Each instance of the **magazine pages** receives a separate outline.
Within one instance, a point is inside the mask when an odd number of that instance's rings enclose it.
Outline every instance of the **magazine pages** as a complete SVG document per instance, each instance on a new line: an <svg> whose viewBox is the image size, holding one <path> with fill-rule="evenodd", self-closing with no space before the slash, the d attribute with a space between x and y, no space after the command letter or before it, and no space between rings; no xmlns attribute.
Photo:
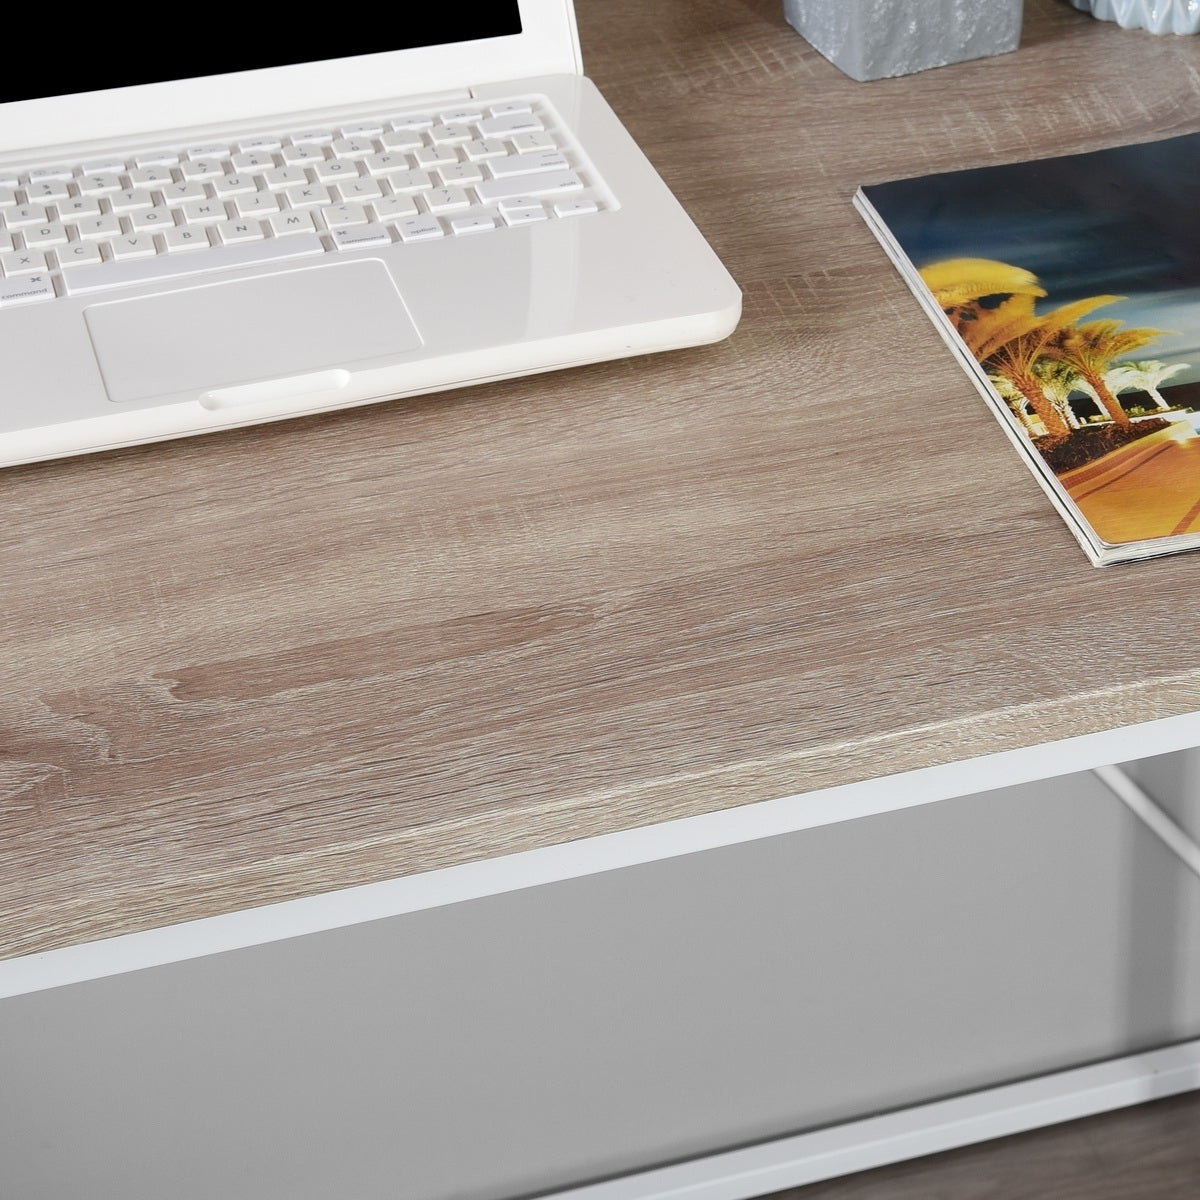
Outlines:
<svg viewBox="0 0 1200 1200"><path fill-rule="evenodd" d="M1094 563L1101 565L1200 547L1200 133L1160 141L1050 159L947 173L861 187L854 203L973 380Z"/></svg>

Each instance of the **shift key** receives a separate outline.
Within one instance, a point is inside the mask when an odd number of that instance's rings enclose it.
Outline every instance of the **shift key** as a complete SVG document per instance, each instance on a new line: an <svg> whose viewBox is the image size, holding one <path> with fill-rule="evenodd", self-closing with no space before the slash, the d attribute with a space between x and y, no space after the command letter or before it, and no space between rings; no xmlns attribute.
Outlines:
<svg viewBox="0 0 1200 1200"><path fill-rule="evenodd" d="M536 196L580 190L585 186L578 175L568 169L528 175L520 175L507 178L486 180L473 186L481 202L486 204L521 196Z"/></svg>

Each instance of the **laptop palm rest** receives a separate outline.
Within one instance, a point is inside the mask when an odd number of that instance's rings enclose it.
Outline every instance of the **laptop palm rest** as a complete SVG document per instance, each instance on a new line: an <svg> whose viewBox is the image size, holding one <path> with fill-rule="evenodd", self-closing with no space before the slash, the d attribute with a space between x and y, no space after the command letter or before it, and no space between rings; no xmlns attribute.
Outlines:
<svg viewBox="0 0 1200 1200"><path fill-rule="evenodd" d="M284 389L294 384L297 392L312 391L305 378L346 380L343 368L419 348L422 341L386 267L377 260L360 259L193 287L172 292L93 304L83 314L110 401L121 403L188 394L235 396L240 387L278 379Z"/></svg>

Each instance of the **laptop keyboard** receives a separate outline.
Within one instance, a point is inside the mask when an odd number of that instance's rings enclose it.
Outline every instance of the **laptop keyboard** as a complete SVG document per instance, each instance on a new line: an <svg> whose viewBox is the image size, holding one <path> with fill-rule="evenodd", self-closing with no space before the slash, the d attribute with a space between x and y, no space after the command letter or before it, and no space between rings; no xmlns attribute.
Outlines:
<svg viewBox="0 0 1200 1200"><path fill-rule="evenodd" d="M347 125L242 135L228 142L146 150L73 164L41 164L17 171L0 166L0 307L17 306L150 281L328 253L349 253L383 246L469 237L538 222L579 218L612 207L605 190L543 98L523 98L356 120Z"/></svg>

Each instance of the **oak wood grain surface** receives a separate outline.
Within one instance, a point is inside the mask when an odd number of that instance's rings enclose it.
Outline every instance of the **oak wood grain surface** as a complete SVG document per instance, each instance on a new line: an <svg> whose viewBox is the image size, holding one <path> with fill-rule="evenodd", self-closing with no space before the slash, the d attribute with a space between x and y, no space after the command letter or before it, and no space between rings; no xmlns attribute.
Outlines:
<svg viewBox="0 0 1200 1200"><path fill-rule="evenodd" d="M0 957L20 954L1200 708L1200 656L1190 624L1200 580L1200 554L1097 571L1087 561L849 203L858 184L1200 129L1200 41L1125 32L1051 0L1030 0L1018 53L866 85L846 79L786 26L777 0L578 0L585 65L745 289L745 316L733 338L715 345L240 431L0 472Z"/></svg>

